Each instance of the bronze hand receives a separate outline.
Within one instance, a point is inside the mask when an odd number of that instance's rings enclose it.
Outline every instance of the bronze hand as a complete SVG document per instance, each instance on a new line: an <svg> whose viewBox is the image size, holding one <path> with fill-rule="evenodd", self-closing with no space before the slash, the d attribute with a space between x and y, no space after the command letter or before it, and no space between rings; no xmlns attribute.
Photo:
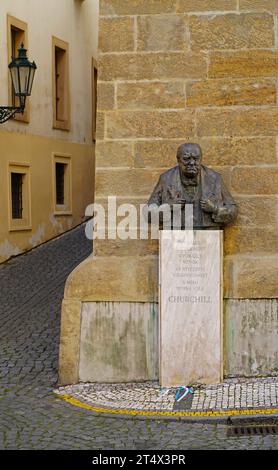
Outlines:
<svg viewBox="0 0 278 470"><path fill-rule="evenodd" d="M216 214L218 209L216 205L209 199L201 199L200 202L202 210L208 213L212 213Z"/></svg>

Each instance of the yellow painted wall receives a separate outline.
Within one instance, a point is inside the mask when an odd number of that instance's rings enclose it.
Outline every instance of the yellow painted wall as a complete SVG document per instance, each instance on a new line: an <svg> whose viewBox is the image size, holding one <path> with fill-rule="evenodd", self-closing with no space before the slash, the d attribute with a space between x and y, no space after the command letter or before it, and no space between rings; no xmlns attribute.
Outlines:
<svg viewBox="0 0 278 470"><path fill-rule="evenodd" d="M0 213L0 263L11 256L32 248L37 245L57 235L82 222L84 215L85 207L93 200L93 150L91 145L79 144L40 136L22 135L11 132L0 130L0 192L1 196ZM31 214L31 230L9 231L9 209L8 200L9 196L8 183L8 168L10 163L25 163L30 164ZM72 215L54 215L55 211L54 200L53 153L63 153L71 156L72 172Z"/></svg>
<svg viewBox="0 0 278 470"><path fill-rule="evenodd" d="M92 59L97 60L98 15L98 0L21 0L1 0L0 5L0 105L9 105L8 44L7 16L9 15L28 24L28 58L36 61L37 69L31 96L28 100L30 108L30 123L11 120L0 126L0 263L12 256L21 253L79 224L84 220L85 207L93 201L94 187L94 153L95 147L92 137ZM69 75L70 119L71 125L68 131L53 128L53 110L52 39L53 35L69 44ZM11 209L9 205L9 166L10 162L30 165L30 185L31 229L10 231L9 221ZM54 153L71 155L72 196L72 210L70 215L55 215L54 196L53 157Z"/></svg>
<svg viewBox="0 0 278 470"><path fill-rule="evenodd" d="M17 132L47 136L65 140L91 143L92 100L91 93L91 57L97 58L98 10L98 0L0 0L0 104L8 104L8 64L11 60L8 56L7 31L7 13L28 24L28 58L35 61L38 67L35 78L32 95L29 99L30 105L30 121L29 125L10 121L0 127ZM71 119L71 130L67 132L52 128L52 35L69 43L69 68Z"/></svg>

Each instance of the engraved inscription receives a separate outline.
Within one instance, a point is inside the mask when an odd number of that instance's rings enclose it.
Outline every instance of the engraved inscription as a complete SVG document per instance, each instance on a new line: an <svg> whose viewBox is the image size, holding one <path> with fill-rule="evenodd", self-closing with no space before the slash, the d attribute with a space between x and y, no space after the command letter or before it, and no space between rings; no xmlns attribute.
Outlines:
<svg viewBox="0 0 278 470"><path fill-rule="evenodd" d="M221 294L222 264L222 233L216 230L207 231L195 230L190 235L190 231L161 231L160 240L160 361L160 382L162 386L179 386L186 383L216 383L221 380L222 375L221 354L222 303Z"/></svg>

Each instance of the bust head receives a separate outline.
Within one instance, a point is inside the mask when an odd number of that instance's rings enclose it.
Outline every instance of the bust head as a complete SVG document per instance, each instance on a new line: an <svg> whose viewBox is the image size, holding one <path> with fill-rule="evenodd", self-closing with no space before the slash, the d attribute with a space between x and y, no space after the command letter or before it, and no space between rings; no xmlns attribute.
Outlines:
<svg viewBox="0 0 278 470"><path fill-rule="evenodd" d="M202 155L201 147L197 144L193 143L184 143L178 147L177 154L177 159L180 170L187 178L193 178L197 176L200 171L201 167Z"/></svg>

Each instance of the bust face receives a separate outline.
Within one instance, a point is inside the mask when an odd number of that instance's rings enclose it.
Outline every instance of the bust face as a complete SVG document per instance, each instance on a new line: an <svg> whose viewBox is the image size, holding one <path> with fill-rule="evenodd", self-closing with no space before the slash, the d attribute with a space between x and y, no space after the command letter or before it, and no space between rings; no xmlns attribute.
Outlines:
<svg viewBox="0 0 278 470"><path fill-rule="evenodd" d="M177 159L181 172L188 178L194 178L200 172L201 166L202 155L199 146L193 144L184 145L178 148Z"/></svg>

